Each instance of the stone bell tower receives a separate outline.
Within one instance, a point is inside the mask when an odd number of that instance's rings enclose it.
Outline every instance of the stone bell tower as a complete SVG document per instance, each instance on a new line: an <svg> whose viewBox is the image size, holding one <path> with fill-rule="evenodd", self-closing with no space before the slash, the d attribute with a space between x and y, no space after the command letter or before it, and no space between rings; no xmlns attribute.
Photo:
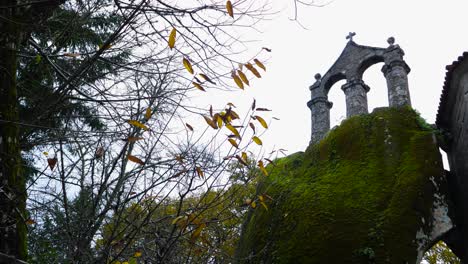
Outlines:
<svg viewBox="0 0 468 264"><path fill-rule="evenodd" d="M409 67L403 59L404 51L395 43L395 39L391 36L387 41L389 45L387 48L381 48L358 45L353 41L354 31L347 36L348 42L340 56L323 77L320 73L315 75L315 83L310 86L311 95L311 99L307 104L311 111L312 126L311 143L313 144L319 142L326 134L330 128L330 110L333 105L328 99L328 93L333 84L341 80L345 79L346 83L341 87L346 96L346 107L347 117L368 113L367 93L370 88L366 85L362 79L363 73L371 66L377 63L384 62L382 70L387 83L389 107L411 106L407 75L410 71Z"/></svg>

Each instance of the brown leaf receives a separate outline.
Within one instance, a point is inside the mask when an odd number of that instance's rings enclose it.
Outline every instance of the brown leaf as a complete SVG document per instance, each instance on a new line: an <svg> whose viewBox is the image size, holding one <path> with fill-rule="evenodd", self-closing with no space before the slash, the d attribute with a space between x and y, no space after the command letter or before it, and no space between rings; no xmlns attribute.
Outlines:
<svg viewBox="0 0 468 264"><path fill-rule="evenodd" d="M28 218L25 222L26 225L32 225L36 223L36 221L32 220L34 219Z"/></svg>
<svg viewBox="0 0 468 264"><path fill-rule="evenodd" d="M187 123L185 124L187 128L191 131L194 131L193 127Z"/></svg>
<svg viewBox="0 0 468 264"><path fill-rule="evenodd" d="M264 108L257 108L256 111L272 111L270 109Z"/></svg>
<svg viewBox="0 0 468 264"><path fill-rule="evenodd" d="M199 83L193 82L191 83L198 89L202 91L206 91L205 90Z"/></svg>
<svg viewBox="0 0 468 264"><path fill-rule="evenodd" d="M250 122L249 125L253 131L254 135L256 131L255 132L255 127L253 123Z"/></svg>
<svg viewBox="0 0 468 264"><path fill-rule="evenodd" d="M261 78L261 75L260 74L252 64L248 63L244 65L247 67L246 68L254 74L257 78Z"/></svg>
<svg viewBox="0 0 468 264"><path fill-rule="evenodd" d="M255 98L252 104L252 108L251 106L252 111L254 111L256 107L256 100Z"/></svg>
<svg viewBox="0 0 468 264"><path fill-rule="evenodd" d="M211 80L208 76L202 73L198 74L205 80L214 85L216 85L216 83Z"/></svg>
<svg viewBox="0 0 468 264"><path fill-rule="evenodd" d="M203 115L203 117L208 125L212 127L214 129L218 129L218 128L215 122L213 122L213 120L209 117Z"/></svg>
<svg viewBox="0 0 468 264"><path fill-rule="evenodd" d="M213 117L213 110L212 105L210 105L209 112L210 116Z"/></svg>
<svg viewBox="0 0 468 264"><path fill-rule="evenodd" d="M240 119L239 115L233 110L231 109L229 109L229 115L232 119L233 120Z"/></svg>
<svg viewBox="0 0 468 264"><path fill-rule="evenodd" d="M104 148L101 146L97 148L95 152L95 158L100 159L103 157L104 153Z"/></svg>
<svg viewBox="0 0 468 264"><path fill-rule="evenodd" d="M80 56L80 54L76 53L64 53L63 56L75 58Z"/></svg>
<svg viewBox="0 0 468 264"><path fill-rule="evenodd" d="M233 13L233 7L231 1L227 1L226 4L226 9L230 17L231 16L233 18L234 18Z"/></svg>
<svg viewBox="0 0 468 264"><path fill-rule="evenodd" d="M175 155L175 159L182 164L183 162L183 157L180 155Z"/></svg>
<svg viewBox="0 0 468 264"><path fill-rule="evenodd" d="M138 164L143 165L145 164L142 160L132 155L128 155L127 159Z"/></svg>
<svg viewBox="0 0 468 264"><path fill-rule="evenodd" d="M204 177L204 173L201 168L197 166L195 169L199 177L202 178Z"/></svg>
<svg viewBox="0 0 468 264"><path fill-rule="evenodd" d="M235 156L238 161L245 166L249 166L248 165L239 155L237 155Z"/></svg>
<svg viewBox="0 0 468 264"><path fill-rule="evenodd" d="M139 137L129 137L125 140L129 142L134 142L139 140L143 140L145 138Z"/></svg>
<svg viewBox="0 0 468 264"><path fill-rule="evenodd" d="M259 67L262 68L265 72L266 70L266 68L263 63L261 63L258 59L254 59L255 64Z"/></svg>
<svg viewBox="0 0 468 264"><path fill-rule="evenodd" d="M227 105L235 108L236 107L233 103L229 102L228 101Z"/></svg>
<svg viewBox="0 0 468 264"><path fill-rule="evenodd" d="M267 158L263 158L271 164L274 165L276 165L273 161Z"/></svg>
<svg viewBox="0 0 468 264"><path fill-rule="evenodd" d="M55 158L48 158L47 161L49 166L51 170L53 170L58 160L56 159L58 158L53 157Z"/></svg>
<svg viewBox="0 0 468 264"><path fill-rule="evenodd" d="M272 50L266 47L264 47L261 49L268 51L266 52L271 52Z"/></svg>

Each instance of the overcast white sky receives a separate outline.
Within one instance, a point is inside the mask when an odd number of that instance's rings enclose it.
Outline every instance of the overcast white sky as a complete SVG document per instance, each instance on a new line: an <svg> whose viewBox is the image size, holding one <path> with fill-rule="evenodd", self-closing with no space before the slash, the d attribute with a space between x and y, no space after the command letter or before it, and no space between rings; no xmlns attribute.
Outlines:
<svg viewBox="0 0 468 264"><path fill-rule="evenodd" d="M273 147L286 149L291 153L306 149L310 138L310 112L306 105L310 96L308 88L314 81L313 77L318 71L323 75L336 60L346 44L345 36L351 31L358 33L354 39L357 44L381 47L387 47L387 37L393 36L406 53L405 60L412 70L409 75L409 84L413 107L418 110L428 122L434 123L445 72L445 67L468 49L468 34L466 30L468 2L459 0L442 1L398 0L387 1L373 0L337 0L324 7L299 8L299 20L307 29L290 20L293 15L291 8L293 0L281 1L273 0L276 9L287 8L274 20L264 23L262 29L263 33L254 36L259 47L266 46L272 49L271 57L267 64L267 71L261 79L252 81L252 87L239 95L247 105L251 103L250 98L255 97L260 105L275 110L270 116L276 116L282 120L271 123L271 129L262 138L267 152ZM380 106L388 106L386 83L380 70L383 64L378 64L368 69L364 76L364 80L371 88L368 97L370 110ZM338 124L341 117L345 116L345 107L344 96L340 88L344 81L333 85L328 100L335 102L332 111L332 126Z"/></svg>

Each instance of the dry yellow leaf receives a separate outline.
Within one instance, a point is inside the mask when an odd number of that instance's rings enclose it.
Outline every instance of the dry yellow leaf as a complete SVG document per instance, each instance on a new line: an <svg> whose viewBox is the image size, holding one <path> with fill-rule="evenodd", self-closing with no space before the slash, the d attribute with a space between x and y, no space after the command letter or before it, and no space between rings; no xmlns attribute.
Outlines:
<svg viewBox="0 0 468 264"><path fill-rule="evenodd" d="M250 205L254 210L256 207L257 206L255 201L252 201Z"/></svg>
<svg viewBox="0 0 468 264"><path fill-rule="evenodd" d="M239 75L238 77L234 71L233 71L231 75L236 84L240 89L244 89L244 86L242 81L239 77Z"/></svg>
<svg viewBox="0 0 468 264"><path fill-rule="evenodd" d="M200 235L202 231L206 226L206 225L207 224L203 223L199 225L198 226L192 234L191 237L191 241L194 242Z"/></svg>
<svg viewBox="0 0 468 264"><path fill-rule="evenodd" d="M229 138L228 140L231 144L233 146L236 148L238 148L238 146L237 142L233 139Z"/></svg>
<svg viewBox="0 0 468 264"><path fill-rule="evenodd" d="M242 159L246 162L248 161L248 157L246 153L245 152L241 152L243 153L240 155L242 155Z"/></svg>
<svg viewBox="0 0 468 264"><path fill-rule="evenodd" d="M218 114L215 114L213 117L213 119L216 123L217 122L218 129L219 127L220 129L223 125L223 121L222 117Z"/></svg>
<svg viewBox="0 0 468 264"><path fill-rule="evenodd" d="M257 165L265 176L268 176L268 173L264 166L263 161L261 160L259 160L257 164Z"/></svg>
<svg viewBox="0 0 468 264"><path fill-rule="evenodd" d="M136 127L140 128L146 131L150 129L147 126L136 120L128 120L127 122L132 125Z"/></svg>
<svg viewBox="0 0 468 264"><path fill-rule="evenodd" d="M151 118L152 112L150 107L148 107L145 112L144 118L147 120L149 120Z"/></svg>
<svg viewBox="0 0 468 264"><path fill-rule="evenodd" d="M138 250L134 253L133 257L137 258L142 256L142 252L139 250Z"/></svg>
<svg viewBox="0 0 468 264"><path fill-rule="evenodd" d="M252 137L252 139L256 144L261 145L262 145L262 141L256 136Z"/></svg>
<svg viewBox="0 0 468 264"><path fill-rule="evenodd" d="M187 71L191 74L195 73L194 72L194 71L191 64L189 60L185 58L183 58L183 64Z"/></svg>
<svg viewBox="0 0 468 264"><path fill-rule="evenodd" d="M192 83L194 86L195 87L200 90L202 91L206 91L205 90L199 83L193 82Z"/></svg>
<svg viewBox="0 0 468 264"><path fill-rule="evenodd" d="M245 63L246 68L254 74L257 78L261 78L261 75L260 74L256 69L251 63L247 63L246 65Z"/></svg>
<svg viewBox="0 0 468 264"><path fill-rule="evenodd" d="M234 135L240 139L241 137L237 129L230 124L228 124L230 123L226 124L226 128L228 128Z"/></svg>
<svg viewBox="0 0 468 264"><path fill-rule="evenodd" d="M244 73L240 70L237 71L237 72L240 78L245 84L249 86L249 81Z"/></svg>
<svg viewBox="0 0 468 264"><path fill-rule="evenodd" d="M168 43L168 47L169 45L170 49L173 49L175 47L176 35L176 30L174 27L171 31L171 32L169 36Z"/></svg>
<svg viewBox="0 0 468 264"><path fill-rule="evenodd" d="M259 122L264 128L268 128L268 126L266 122L263 118L259 116L255 116L255 119L259 121Z"/></svg>

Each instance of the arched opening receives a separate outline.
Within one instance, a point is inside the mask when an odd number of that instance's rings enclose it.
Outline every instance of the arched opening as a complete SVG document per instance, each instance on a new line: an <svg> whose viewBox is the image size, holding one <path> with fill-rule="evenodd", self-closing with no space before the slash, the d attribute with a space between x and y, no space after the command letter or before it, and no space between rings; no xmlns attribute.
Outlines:
<svg viewBox="0 0 468 264"><path fill-rule="evenodd" d="M367 68L363 73L363 81L371 88L367 94L369 114L376 108L379 107L389 107L387 85L386 80L381 70L384 64L382 61L378 63L374 64Z"/></svg>
<svg viewBox="0 0 468 264"><path fill-rule="evenodd" d="M346 98L344 93L341 88L346 82L345 80L341 80L334 83L330 88L328 95L328 100L334 104L330 110L330 127L332 128L338 125L340 125L343 120L346 119Z"/></svg>
<svg viewBox="0 0 468 264"><path fill-rule="evenodd" d="M460 260L443 241L438 241L440 242L435 243L433 247L428 250L424 255L421 264L460 264L461 262Z"/></svg>

